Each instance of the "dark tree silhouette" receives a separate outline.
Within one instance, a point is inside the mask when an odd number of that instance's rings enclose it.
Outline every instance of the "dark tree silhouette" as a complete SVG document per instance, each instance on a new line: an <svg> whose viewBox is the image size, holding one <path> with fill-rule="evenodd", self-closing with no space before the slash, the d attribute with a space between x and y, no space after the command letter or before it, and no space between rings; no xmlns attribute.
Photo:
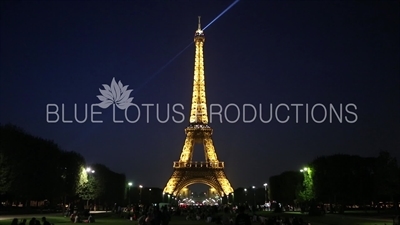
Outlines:
<svg viewBox="0 0 400 225"><path fill-rule="evenodd" d="M67 152L60 149L54 142L33 136L13 125L0 125L0 198L9 202L18 201L25 202L25 206L29 206L31 201L40 201L47 200L51 203L67 203L75 200L76 197L80 197L86 200L101 199L102 201L117 202L121 203L124 199L125 183L125 175L116 173L112 171L105 166L100 164L96 165L98 172L89 178L86 185L79 185L83 167L85 169L85 159L78 153L71 151Z"/></svg>
<svg viewBox="0 0 400 225"><path fill-rule="evenodd" d="M400 182L398 173L399 169L396 158L392 157L389 152L385 151L381 151L376 161L376 169L374 174L375 190L377 194L376 198L382 201L389 201L393 202L397 210L398 207L398 198L400 195Z"/></svg>
<svg viewBox="0 0 400 225"><path fill-rule="evenodd" d="M269 183L268 185L271 198L284 204L288 204L293 205L297 200L298 190L301 185L303 180L303 176L300 172L294 171L287 171L280 174L281 175L274 176L269 179Z"/></svg>

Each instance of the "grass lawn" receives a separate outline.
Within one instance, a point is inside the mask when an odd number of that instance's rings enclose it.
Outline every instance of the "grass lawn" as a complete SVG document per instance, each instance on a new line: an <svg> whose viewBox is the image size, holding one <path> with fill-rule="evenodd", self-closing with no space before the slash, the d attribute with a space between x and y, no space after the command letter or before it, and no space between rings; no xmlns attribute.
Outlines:
<svg viewBox="0 0 400 225"><path fill-rule="evenodd" d="M96 216L96 220L95 224L104 225L137 225L137 221L131 221L120 218L113 217L97 218ZM173 217L171 223L170 221L170 225L195 225L208 224L204 221L187 221L182 217ZM74 224L67 218L60 216L49 215L45 215L47 219L50 223L54 223L55 225L62 224ZM0 225L10 225L12 220L10 219L6 219L8 220L0 220ZM29 222L29 218L30 220L31 216L27 215L20 217L27 219L27 225Z"/></svg>
<svg viewBox="0 0 400 225"><path fill-rule="evenodd" d="M384 219L358 216L350 215L333 215L329 214L324 216L313 217L306 215L298 213L282 213L278 214L270 212L261 212L265 217L278 216L282 217L293 216L302 217L306 221L311 223L311 225L386 225L392 225L392 220L388 219ZM100 217L96 217L96 224L105 225L137 225L137 221L131 221L120 218L117 218L109 213L108 215ZM187 221L182 217L173 217L169 225L196 225L209 224L204 221ZM45 217L47 217L48 221L57 225L60 224L73 224L69 219L61 216L49 215ZM0 220L0 225L11 225L11 218L6 220ZM32 216L26 215L20 218L25 218L29 221ZM36 218L40 218L37 215ZM252 223L255 224L260 224L258 223Z"/></svg>
<svg viewBox="0 0 400 225"><path fill-rule="evenodd" d="M312 225L392 225L392 220L390 219L375 218L371 216L367 217L360 215L361 216L348 215L328 214L324 216L310 216L296 212L284 213L262 212L258 214L261 214L267 217L276 216L285 217L292 216L301 217Z"/></svg>
<svg viewBox="0 0 400 225"><path fill-rule="evenodd" d="M333 215L327 215L323 217L308 217L308 221L312 223L318 225L318 224L325 225L323 224L332 225L387 225L392 224L391 220L379 219L370 218L356 217L347 216Z"/></svg>

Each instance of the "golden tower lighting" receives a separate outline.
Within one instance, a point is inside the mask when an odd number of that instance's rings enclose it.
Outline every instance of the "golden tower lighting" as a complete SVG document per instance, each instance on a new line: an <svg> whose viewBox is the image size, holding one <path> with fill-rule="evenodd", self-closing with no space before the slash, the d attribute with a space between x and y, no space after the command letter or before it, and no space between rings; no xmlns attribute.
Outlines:
<svg viewBox="0 0 400 225"><path fill-rule="evenodd" d="M203 49L205 41L204 31L201 28L200 18L199 16L198 26L194 36L195 51L194 70L193 89L189 125L185 130L186 137L179 161L173 162L173 173L166 186L163 192L177 196L180 191L190 185L196 183L202 183L208 185L216 190L220 196L232 194L233 190L226 176L224 169L224 163L218 160L212 139L213 130L208 124L208 120L206 98ZM196 162L192 161L193 157L193 152L195 144L203 144L205 156L205 161L201 162Z"/></svg>

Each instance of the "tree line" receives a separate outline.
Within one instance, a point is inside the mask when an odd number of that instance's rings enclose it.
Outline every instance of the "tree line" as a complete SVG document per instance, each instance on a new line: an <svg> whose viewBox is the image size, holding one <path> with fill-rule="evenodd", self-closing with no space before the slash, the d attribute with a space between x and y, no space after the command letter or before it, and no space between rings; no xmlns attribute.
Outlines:
<svg viewBox="0 0 400 225"><path fill-rule="evenodd" d="M63 150L56 144L52 141L30 135L21 129L15 126L7 124L8 125L0 125L0 201L8 203L18 203L24 206L32 206L32 202L45 201L52 206L68 204L74 202L78 202L94 204L111 205L115 203L122 203L126 197L126 179L124 174L117 173L111 170L107 166L100 164L90 165L91 171L86 171L86 163L84 157L76 152ZM92 169L95 173L91 174Z"/></svg>
<svg viewBox="0 0 400 225"><path fill-rule="evenodd" d="M389 152L383 151L376 157L363 157L356 155L338 154L319 157L308 164L300 171L286 171L279 175L270 177L269 184L269 190L271 198L280 202L291 205L305 203L312 201L326 204L346 206L355 205L366 207L380 208L379 203L390 202L396 207L400 198L400 170L396 158L391 156Z"/></svg>

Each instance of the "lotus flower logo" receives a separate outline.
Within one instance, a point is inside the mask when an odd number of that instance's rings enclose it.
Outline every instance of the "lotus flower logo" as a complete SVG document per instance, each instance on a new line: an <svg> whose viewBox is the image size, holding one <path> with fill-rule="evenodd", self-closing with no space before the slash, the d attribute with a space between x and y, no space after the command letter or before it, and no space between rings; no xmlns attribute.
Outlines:
<svg viewBox="0 0 400 225"><path fill-rule="evenodd" d="M100 107L104 109L108 108L112 104L116 105L119 109L124 110L128 108L130 106L134 104L132 103L133 97L129 97L133 89L129 90L127 89L129 85L123 86L123 85L120 80L117 84L114 78L113 78L110 86L105 84L103 84L104 90L100 89L99 90L101 94L102 95L97 95L98 99L102 102L97 105Z"/></svg>

